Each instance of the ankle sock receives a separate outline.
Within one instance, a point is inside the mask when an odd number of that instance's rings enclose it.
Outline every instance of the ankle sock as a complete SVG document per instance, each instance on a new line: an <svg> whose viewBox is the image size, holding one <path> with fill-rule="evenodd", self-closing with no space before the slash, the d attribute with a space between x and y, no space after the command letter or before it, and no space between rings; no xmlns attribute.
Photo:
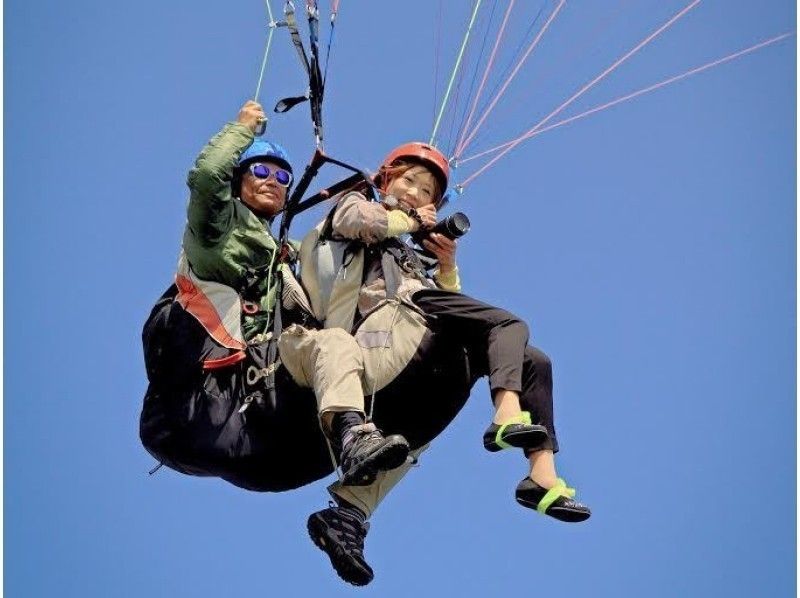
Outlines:
<svg viewBox="0 0 800 598"><path fill-rule="evenodd" d="M336 502L339 509L352 516L358 519L362 523L366 523L367 515L360 509L339 496L336 496Z"/></svg>
<svg viewBox="0 0 800 598"><path fill-rule="evenodd" d="M360 425L364 423L364 418L360 413L353 411L346 411L344 412L338 412L333 415L331 426L331 432L330 436L333 447L337 454L341 454L343 449L352 439L352 434L348 431L354 426Z"/></svg>

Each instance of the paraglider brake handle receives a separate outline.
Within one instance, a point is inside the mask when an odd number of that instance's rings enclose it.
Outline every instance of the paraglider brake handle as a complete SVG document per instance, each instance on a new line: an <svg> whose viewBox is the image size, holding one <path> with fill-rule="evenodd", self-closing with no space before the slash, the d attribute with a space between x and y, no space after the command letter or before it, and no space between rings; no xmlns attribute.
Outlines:
<svg viewBox="0 0 800 598"><path fill-rule="evenodd" d="M263 119L259 119L258 125L254 133L257 136L261 136L265 133L269 118L264 117Z"/></svg>

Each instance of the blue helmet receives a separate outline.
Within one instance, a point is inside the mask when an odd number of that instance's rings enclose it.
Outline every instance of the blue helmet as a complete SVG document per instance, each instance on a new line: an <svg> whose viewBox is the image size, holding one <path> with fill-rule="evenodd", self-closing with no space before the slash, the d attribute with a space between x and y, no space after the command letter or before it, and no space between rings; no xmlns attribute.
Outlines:
<svg viewBox="0 0 800 598"><path fill-rule="evenodd" d="M256 138L250 146L241 154L238 164L241 168L258 159L266 159L275 163L292 173L292 169L288 154L282 146L274 142Z"/></svg>
<svg viewBox="0 0 800 598"><path fill-rule="evenodd" d="M279 144L258 138L256 138L253 142L240 156L237 167L234 172L231 184L234 196L238 197L240 193L242 177L247 166L251 163L258 160L268 160L293 173L287 151Z"/></svg>

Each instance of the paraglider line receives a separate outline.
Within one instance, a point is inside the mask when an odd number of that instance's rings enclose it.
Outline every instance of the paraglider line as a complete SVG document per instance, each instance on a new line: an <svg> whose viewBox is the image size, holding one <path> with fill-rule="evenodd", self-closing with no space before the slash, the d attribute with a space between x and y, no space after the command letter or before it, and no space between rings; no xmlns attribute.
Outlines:
<svg viewBox="0 0 800 598"><path fill-rule="evenodd" d="M464 104L456 131L458 137L463 130L468 109L469 102L474 90L478 72L477 68L483 59L488 35L484 35L479 54L475 64L476 65L470 83L469 90L464 99ZM489 18L488 17L486 28L487 34L491 27L492 21L497 8L498 0L494 0ZM447 151L448 155L456 146L451 145L452 135L452 128L451 133L448 139Z"/></svg>
<svg viewBox="0 0 800 598"><path fill-rule="evenodd" d="M586 36L584 44L581 47L575 46L573 51L563 64L568 65L580 54L589 48L614 21L610 17L598 22L596 26L589 35ZM527 86L530 88L542 88L545 82L549 80L559 70L551 68L543 75L535 79ZM616 11L618 17L622 9L630 0L621 0L617 6ZM473 140L472 144L476 144L481 138L479 137ZM462 148L462 155L467 148ZM526 102L531 100L524 98Z"/></svg>
<svg viewBox="0 0 800 598"><path fill-rule="evenodd" d="M259 97L268 58L270 50L272 39L274 32L274 28L271 28L268 35L264 56L262 62L261 68L254 97L254 101L258 102Z"/></svg>
<svg viewBox="0 0 800 598"><path fill-rule="evenodd" d="M536 131L522 138L528 139L545 132L570 123L637 97L656 90L683 79L720 65L782 40L795 34L795 32L787 32L745 49L664 80L578 114ZM459 165L499 150L511 145L514 141L510 141L493 148L460 160Z"/></svg>
<svg viewBox="0 0 800 598"><path fill-rule="evenodd" d="M455 92L451 106L452 106L447 115L450 121L449 131L447 135L447 143L444 142L444 133L446 118L442 121L442 139L436 144L442 147L442 153L446 154L451 143L456 123L459 104L461 97L461 92L465 69L460 69L455 87ZM469 46L465 53L465 60L468 58Z"/></svg>
<svg viewBox="0 0 800 598"><path fill-rule="evenodd" d="M495 106L528 57L537 46L542 37L558 14L566 2L566 0L560 0L560 1L540 31L529 46L517 65L507 79L477 123L472 131L456 153L456 157L465 149L475 136L484 122Z"/></svg>
<svg viewBox="0 0 800 598"><path fill-rule="evenodd" d="M436 119L429 143L430 145L434 145L437 132L452 89L456 74L459 69L464 53L468 41L482 0L476 0L469 24L460 48L457 58L456 63L451 75L446 92Z"/></svg>
<svg viewBox="0 0 800 598"><path fill-rule="evenodd" d="M486 66L477 92L475 96L468 116L456 145L456 155L458 154L465 136L473 118L478 102L483 90L490 71L496 57L498 48L505 32L505 28L516 0L510 0L489 59Z"/></svg>
<svg viewBox="0 0 800 598"><path fill-rule="evenodd" d="M552 0L544 0L540 6L535 16L524 35L523 35L519 44L513 53L512 58L504 68L501 75L493 87L492 91L488 94L488 99L481 107L479 112L483 112L486 107L499 89L506 77L522 54L531 33L535 31L541 17L546 7L550 4ZM486 132L485 130L476 136L470 144L471 145L482 139ZM467 149L463 148L461 154Z"/></svg>
<svg viewBox="0 0 800 598"><path fill-rule="evenodd" d="M270 28L267 40L256 89L253 100L257 102L259 97L268 58L270 50L272 39L276 25L271 8L269 0L265 0L267 10L269 19L269 28Z"/></svg>
<svg viewBox="0 0 800 598"><path fill-rule="evenodd" d="M669 20L648 36L591 81L585 85L577 92L521 136L512 142L501 152L462 183L464 187L485 171L530 135L541 128L555 116L561 112L587 91L621 65L628 59L662 33L697 5L702 0L693 0Z"/></svg>
<svg viewBox="0 0 800 598"><path fill-rule="evenodd" d="M435 30L435 37L434 41L435 53L434 80L434 98L432 114L432 123L434 123L436 119L436 106L438 102L438 78L440 58L441 27L442 25L442 12L443 0L439 0L437 18L437 22Z"/></svg>
<svg viewBox="0 0 800 598"><path fill-rule="evenodd" d="M330 25L329 35L326 53L325 64L322 85L324 91L327 80L328 68L330 60L331 49L334 41L335 33L335 23L338 12L339 1L337 0L332 5L329 27Z"/></svg>

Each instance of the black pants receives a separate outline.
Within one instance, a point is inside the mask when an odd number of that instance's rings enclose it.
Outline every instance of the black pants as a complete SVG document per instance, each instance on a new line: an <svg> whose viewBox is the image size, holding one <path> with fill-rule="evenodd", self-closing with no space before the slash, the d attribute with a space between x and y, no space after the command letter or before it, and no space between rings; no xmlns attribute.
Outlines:
<svg viewBox="0 0 800 598"><path fill-rule="evenodd" d="M466 295L440 290L420 290L412 295L412 300L429 318L432 329L464 346L468 351L473 375L488 376L491 392L502 389L518 392L522 409L531 413L532 422L545 426L551 439L542 447L558 452L558 444L553 420L552 367L550 360L542 351L528 345L529 329L524 322L510 312L481 302Z"/></svg>

